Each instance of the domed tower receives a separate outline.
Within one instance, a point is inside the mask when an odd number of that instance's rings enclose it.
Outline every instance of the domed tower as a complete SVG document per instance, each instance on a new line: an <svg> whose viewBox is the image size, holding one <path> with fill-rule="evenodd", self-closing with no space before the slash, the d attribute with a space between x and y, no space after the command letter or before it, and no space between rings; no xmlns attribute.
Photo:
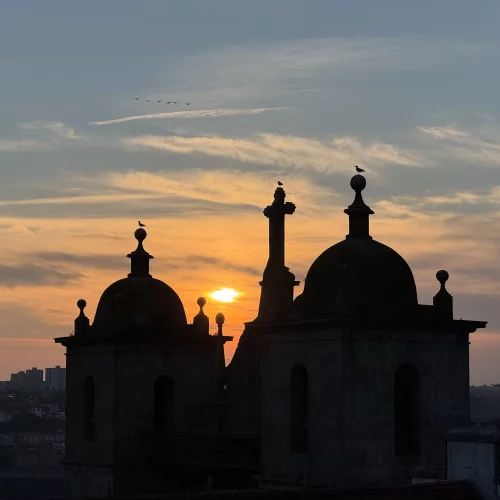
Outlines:
<svg viewBox="0 0 500 500"><path fill-rule="evenodd" d="M346 239L328 248L314 261L306 277L304 291L301 297L295 301L299 316L312 316L338 314L355 314L359 315L412 317L416 314L418 305L416 287L412 272L405 260L393 249L373 239L369 233L369 216L375 213L364 203L361 193L367 184L365 178L358 174L351 179L351 187L356 192L354 202L344 211L349 217L349 232Z"/></svg>
<svg viewBox="0 0 500 500"><path fill-rule="evenodd" d="M223 343L231 338L224 335L209 335L209 320L202 310L207 300L198 298L200 309L192 324L188 324L182 302L174 290L163 282L152 277L149 271L149 262L153 257L142 247L147 232L140 227L134 233L139 245L128 256L131 261L131 270L127 277L112 284L102 293L92 325L83 312L87 302L81 298L77 303L80 313L75 322L74 335L55 340L67 348L66 448L65 467L75 496L84 497L156 492L174 487L189 473L193 479L196 473L181 467L183 449L192 445L194 437L215 431L219 424L220 382L223 376Z"/></svg>
<svg viewBox="0 0 500 500"><path fill-rule="evenodd" d="M345 211L349 218L349 233L344 240L328 248L314 261L307 274L303 293L293 303L293 314L281 320L257 321L245 324L245 343L259 344L258 357L260 395L254 397L260 408L261 476L263 486L293 486L387 485L407 482L416 471L434 477L443 477L446 457L444 435L451 428L469 420L469 334L485 326L486 322L453 320L453 300L445 285L449 277L445 270L437 273L440 288L431 305L418 305L415 282L410 267L397 252L372 238L369 229L369 217L374 214L361 197L367 181L360 174L351 178L351 186L355 193L354 201Z"/></svg>

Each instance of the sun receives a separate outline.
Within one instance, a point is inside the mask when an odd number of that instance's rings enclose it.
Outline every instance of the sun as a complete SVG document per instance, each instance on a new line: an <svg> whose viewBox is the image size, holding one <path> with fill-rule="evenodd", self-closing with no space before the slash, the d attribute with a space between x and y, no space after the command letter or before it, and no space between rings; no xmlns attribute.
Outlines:
<svg viewBox="0 0 500 500"><path fill-rule="evenodd" d="M217 290L210 293L210 296L216 300L220 302L223 302L228 303L233 301L233 300L240 294L233 289L229 288L225 288L223 289Z"/></svg>

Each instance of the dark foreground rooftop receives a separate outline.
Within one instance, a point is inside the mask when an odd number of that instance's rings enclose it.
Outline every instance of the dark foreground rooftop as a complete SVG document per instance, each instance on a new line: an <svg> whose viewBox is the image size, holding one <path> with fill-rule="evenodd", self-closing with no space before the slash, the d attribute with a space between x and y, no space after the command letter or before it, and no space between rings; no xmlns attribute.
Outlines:
<svg viewBox="0 0 500 500"><path fill-rule="evenodd" d="M296 491L248 490L195 492L174 493L159 495L127 496L113 498L113 500L241 500L263 500L267 499L284 500L369 500L397 500L401 499L422 500L481 500L480 496L476 493L472 485L466 481L440 481L399 486L387 487L337 489L333 490L317 490L307 489Z"/></svg>

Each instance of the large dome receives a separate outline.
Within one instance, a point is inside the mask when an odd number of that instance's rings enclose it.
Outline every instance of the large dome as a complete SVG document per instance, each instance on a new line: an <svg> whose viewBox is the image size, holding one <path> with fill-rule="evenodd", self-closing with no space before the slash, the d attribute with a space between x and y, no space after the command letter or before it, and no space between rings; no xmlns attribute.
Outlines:
<svg viewBox="0 0 500 500"><path fill-rule="evenodd" d="M96 333L141 333L160 334L187 324L186 316L182 302L176 292L162 281L152 278L138 278L128 277L115 282L106 289L102 295L97 308L92 330Z"/></svg>
<svg viewBox="0 0 500 500"><path fill-rule="evenodd" d="M135 236L138 241L138 248L127 256L131 259L131 272L128 277L117 281L108 287L102 295L97 308L92 331L97 334L132 333L153 335L168 333L187 324L184 307L177 293L165 283L152 277L149 273L149 260L153 258L143 247L143 242L147 235L143 227L135 231Z"/></svg>
<svg viewBox="0 0 500 500"><path fill-rule="evenodd" d="M349 238L334 245L321 254L312 265L307 275L303 294L296 300L300 315L349 314L401 315L410 315L415 312L418 303L415 282L411 269L403 258L392 249L370 238Z"/></svg>
<svg viewBox="0 0 500 500"><path fill-rule="evenodd" d="M418 304L415 282L411 269L403 258L391 248L376 241L369 234L369 216L374 213L364 202L361 192L366 186L365 177L356 174L351 180L351 187L356 193L354 201L344 212L349 215L349 233L345 240L334 245L321 254L312 265L306 277L303 294L296 299L295 304L298 314L302 316L333 314L368 314L378 316L394 315L401 316L410 316L416 312Z"/></svg>

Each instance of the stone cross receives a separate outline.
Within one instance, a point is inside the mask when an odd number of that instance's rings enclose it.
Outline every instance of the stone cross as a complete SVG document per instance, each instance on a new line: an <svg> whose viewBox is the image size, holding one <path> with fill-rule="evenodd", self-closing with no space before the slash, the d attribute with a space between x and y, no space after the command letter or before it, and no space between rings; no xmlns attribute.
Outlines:
<svg viewBox="0 0 500 500"><path fill-rule="evenodd" d="M289 215L293 214L296 208L295 204L285 201L286 194L282 187L278 187L274 194L274 199L273 203L265 208L263 213L269 220L269 258L267 267L284 267L285 263L285 215Z"/></svg>

